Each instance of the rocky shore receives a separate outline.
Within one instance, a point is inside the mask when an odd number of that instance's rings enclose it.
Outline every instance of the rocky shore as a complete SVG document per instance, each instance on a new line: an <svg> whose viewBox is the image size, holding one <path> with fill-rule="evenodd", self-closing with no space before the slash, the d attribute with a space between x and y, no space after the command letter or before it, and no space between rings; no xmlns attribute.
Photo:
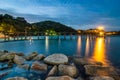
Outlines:
<svg viewBox="0 0 120 80"><path fill-rule="evenodd" d="M51 55L47 56L43 55L36 52L30 53L30 54L26 56L22 53L16 53L5 51L0 51L0 80L120 80L120 78L118 74L116 69L115 68L111 66L107 66L100 62L91 61L87 58L77 57L73 57L67 56L61 53L55 53ZM22 73L21 72L20 76L13 76L5 77L11 74L14 68L18 68L22 70L24 70L29 73L24 74L27 76L21 76Z"/></svg>

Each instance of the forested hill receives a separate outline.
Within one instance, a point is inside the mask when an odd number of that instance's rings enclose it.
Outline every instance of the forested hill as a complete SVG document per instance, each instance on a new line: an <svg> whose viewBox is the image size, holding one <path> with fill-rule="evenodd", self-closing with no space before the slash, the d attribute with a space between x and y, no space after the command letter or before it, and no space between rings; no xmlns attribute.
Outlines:
<svg viewBox="0 0 120 80"><path fill-rule="evenodd" d="M35 23L29 24L31 23L29 23L22 17L14 17L10 15L6 14L3 15L2 13L0 16L0 32L9 32L7 33L11 32L9 33L20 32L26 32L24 31L31 32L45 32L47 30L51 30L57 32L76 32L76 30L72 28L62 24L58 22L50 21L43 21Z"/></svg>
<svg viewBox="0 0 120 80"><path fill-rule="evenodd" d="M72 28L62 24L58 22L50 21L43 21L41 22L33 23L32 26L36 26L39 30L45 32L43 31L49 30L53 30L57 32L76 32L76 30Z"/></svg>

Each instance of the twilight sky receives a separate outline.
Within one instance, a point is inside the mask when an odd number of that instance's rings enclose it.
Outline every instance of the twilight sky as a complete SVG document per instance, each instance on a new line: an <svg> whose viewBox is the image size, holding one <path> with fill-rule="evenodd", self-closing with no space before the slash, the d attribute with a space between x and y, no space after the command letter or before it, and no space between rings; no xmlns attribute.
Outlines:
<svg viewBox="0 0 120 80"><path fill-rule="evenodd" d="M0 14L6 14L6 13L11 15L15 17L19 16L23 17L29 22L34 23L32 22L37 22L47 20L51 20L59 22L72 27L76 29L84 29L95 28L100 25L104 26L105 28L105 30L120 30L120 0L0 0Z"/></svg>

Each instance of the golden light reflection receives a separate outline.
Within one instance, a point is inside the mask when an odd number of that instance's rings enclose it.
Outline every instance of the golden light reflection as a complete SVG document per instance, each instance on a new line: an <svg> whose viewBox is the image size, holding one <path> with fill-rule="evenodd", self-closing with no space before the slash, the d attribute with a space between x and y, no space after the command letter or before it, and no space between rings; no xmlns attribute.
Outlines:
<svg viewBox="0 0 120 80"><path fill-rule="evenodd" d="M94 45L94 50L92 58L96 61L101 62L105 65L109 65L108 61L106 57L105 44L105 39L102 37L98 37L100 38L96 38L95 47Z"/></svg>
<svg viewBox="0 0 120 80"><path fill-rule="evenodd" d="M80 57L81 49L81 36L78 36L77 45L77 55L79 55Z"/></svg>
<svg viewBox="0 0 120 80"><path fill-rule="evenodd" d="M90 47L90 42L89 37L87 37L86 42L86 47L85 51L85 55L87 58L89 53Z"/></svg>

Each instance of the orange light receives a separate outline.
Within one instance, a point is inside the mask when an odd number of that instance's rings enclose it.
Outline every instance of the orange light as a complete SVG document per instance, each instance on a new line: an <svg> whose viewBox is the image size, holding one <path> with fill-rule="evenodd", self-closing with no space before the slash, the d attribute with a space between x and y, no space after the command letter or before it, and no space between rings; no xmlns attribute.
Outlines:
<svg viewBox="0 0 120 80"><path fill-rule="evenodd" d="M98 28L96 29L100 30L104 30L104 27L102 26L98 26Z"/></svg>

